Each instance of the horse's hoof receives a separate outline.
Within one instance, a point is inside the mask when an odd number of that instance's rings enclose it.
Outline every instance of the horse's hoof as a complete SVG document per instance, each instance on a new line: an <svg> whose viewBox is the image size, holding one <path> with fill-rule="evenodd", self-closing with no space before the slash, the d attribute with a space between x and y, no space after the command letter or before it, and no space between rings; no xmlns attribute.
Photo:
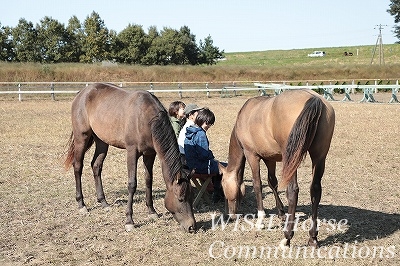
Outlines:
<svg viewBox="0 0 400 266"><path fill-rule="evenodd" d="M132 224L126 224L125 227L126 232L129 232L133 230L134 229L134 225Z"/></svg>
<svg viewBox="0 0 400 266"><path fill-rule="evenodd" d="M255 225L256 227L256 229L260 230L265 229L265 225L262 221L262 219L258 219Z"/></svg>
<svg viewBox="0 0 400 266"><path fill-rule="evenodd" d="M84 207L83 205L83 207L79 209L79 213L84 214L82 215L88 214L88 210L85 205Z"/></svg>
<svg viewBox="0 0 400 266"><path fill-rule="evenodd" d="M319 248L319 244L317 240L315 239L310 238L308 243L310 247Z"/></svg>
<svg viewBox="0 0 400 266"><path fill-rule="evenodd" d="M282 250L284 251L290 248L288 244L288 240L285 238L281 240L279 246L281 249Z"/></svg>
<svg viewBox="0 0 400 266"><path fill-rule="evenodd" d="M189 233L195 233L196 232L196 228L192 226L190 226L187 231Z"/></svg>
<svg viewBox="0 0 400 266"><path fill-rule="evenodd" d="M150 220L157 220L159 217L157 213L151 213L153 214L149 214L148 216Z"/></svg>

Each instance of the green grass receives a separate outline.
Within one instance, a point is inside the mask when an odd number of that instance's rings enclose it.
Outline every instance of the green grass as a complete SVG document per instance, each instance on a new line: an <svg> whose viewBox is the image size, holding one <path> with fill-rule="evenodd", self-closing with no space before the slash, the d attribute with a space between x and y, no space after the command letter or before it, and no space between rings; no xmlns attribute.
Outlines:
<svg viewBox="0 0 400 266"><path fill-rule="evenodd" d="M210 82L281 81L310 81L317 82L335 80L347 81L372 79L385 80L395 80L400 79L400 44L386 44L384 48L384 59L381 66L379 62L379 50L377 50L373 61L371 65L374 45L366 46L320 48L308 49L281 50L229 53L225 54L226 60L220 61L215 65L209 66L149 66L131 65L105 66L100 63L96 64L64 63L60 64L14 63L0 63L0 82L62 82L79 81L92 82L96 81L105 82ZM306 55L315 50L324 50L327 56L319 58L311 58ZM354 56L344 56L345 51L352 52Z"/></svg>
<svg viewBox="0 0 400 266"><path fill-rule="evenodd" d="M282 50L276 50L252 52L228 53L225 54L227 60L218 62L218 65L223 66L235 65L250 66L266 66L271 67L294 66L305 66L338 64L341 65L351 64L360 65L370 65L375 47L375 45L369 46L334 47L322 48L304 49ZM388 44L383 47L384 55L384 60L385 64L398 64L400 57L400 44ZM316 50L322 50L326 52L326 56L319 58L311 58L306 55ZM373 64L379 64L379 50L377 47L374 58ZM353 53L353 56L344 56L345 51Z"/></svg>

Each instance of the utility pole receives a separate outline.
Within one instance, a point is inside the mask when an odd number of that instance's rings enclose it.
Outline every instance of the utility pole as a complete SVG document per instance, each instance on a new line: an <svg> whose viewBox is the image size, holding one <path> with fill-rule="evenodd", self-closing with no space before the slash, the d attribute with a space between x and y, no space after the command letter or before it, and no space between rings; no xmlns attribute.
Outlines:
<svg viewBox="0 0 400 266"><path fill-rule="evenodd" d="M377 47L379 47L379 65L385 64L384 61L384 53L383 49L382 34L381 32L383 28L384 27L388 25L384 25L380 24L375 26L378 27L379 31L379 34L377 39L376 44L374 48L372 56L371 63L372 64L374 59ZM375 27L374 29L376 29Z"/></svg>

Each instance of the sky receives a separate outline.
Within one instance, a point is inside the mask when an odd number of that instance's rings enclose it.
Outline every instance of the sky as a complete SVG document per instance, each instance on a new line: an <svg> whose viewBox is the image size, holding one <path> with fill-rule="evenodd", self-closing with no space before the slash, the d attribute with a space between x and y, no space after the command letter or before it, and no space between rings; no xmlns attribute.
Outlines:
<svg viewBox="0 0 400 266"><path fill-rule="evenodd" d="M1 25L13 27L17 26L19 19L23 18L36 25L46 16L51 17L67 26L69 19L75 15L82 22L94 11L98 14L109 30L114 30L118 33L131 24L141 25L147 33L150 26L156 26L159 31L166 27L178 30L183 26L187 26L196 37L197 43L210 35L213 41L213 45L226 52L244 52L274 50L281 50L368 45L376 45L379 33L379 25L384 25L381 30L383 44L392 44L399 40L393 35L394 17L387 12L391 0L248 0L139 0L107 0L70 0L66 1L46 0L12 0L3 5L0 20Z"/></svg>

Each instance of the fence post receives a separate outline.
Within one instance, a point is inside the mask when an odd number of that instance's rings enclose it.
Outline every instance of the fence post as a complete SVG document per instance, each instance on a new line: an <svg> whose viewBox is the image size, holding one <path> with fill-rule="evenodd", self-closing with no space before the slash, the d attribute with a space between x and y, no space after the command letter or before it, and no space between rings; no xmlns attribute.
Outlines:
<svg viewBox="0 0 400 266"><path fill-rule="evenodd" d="M180 82L178 85L178 93L181 100L182 98L182 86Z"/></svg>
<svg viewBox="0 0 400 266"><path fill-rule="evenodd" d="M344 88L345 97L344 97L342 101L347 101L345 100L352 101L350 97L350 93L352 89L353 91L354 87L353 88L354 84L354 79L352 82L352 87L351 89L347 87L348 88Z"/></svg>
<svg viewBox="0 0 400 266"><path fill-rule="evenodd" d="M392 95L390 100L389 103L393 103L394 102L399 103L398 98L397 100L397 95L396 95L398 91L398 87L399 83L397 79L396 81L396 87L394 88L392 88Z"/></svg>
<svg viewBox="0 0 400 266"><path fill-rule="evenodd" d="M369 88L362 88L363 92L363 98L359 101L362 102L367 102L369 98L368 99L369 92Z"/></svg>
<svg viewBox="0 0 400 266"><path fill-rule="evenodd" d="M21 91L21 85L19 82L18 86L18 90L19 92L18 97L19 101L22 101L22 94L20 93Z"/></svg>
<svg viewBox="0 0 400 266"><path fill-rule="evenodd" d="M54 85L52 82L51 84L51 88L52 94L51 92L51 97L54 102L55 99L54 89Z"/></svg>
<svg viewBox="0 0 400 266"><path fill-rule="evenodd" d="M207 95L208 99L210 94L209 90L208 83L206 83Z"/></svg>
<svg viewBox="0 0 400 266"><path fill-rule="evenodd" d="M150 83L150 93L154 95L153 90L153 83Z"/></svg>

